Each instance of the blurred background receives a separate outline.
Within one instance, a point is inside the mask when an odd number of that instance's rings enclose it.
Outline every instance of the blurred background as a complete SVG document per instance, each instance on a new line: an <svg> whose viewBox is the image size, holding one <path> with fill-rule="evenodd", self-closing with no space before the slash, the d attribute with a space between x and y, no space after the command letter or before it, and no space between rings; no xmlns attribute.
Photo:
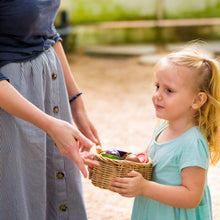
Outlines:
<svg viewBox="0 0 220 220"><path fill-rule="evenodd" d="M56 20L56 25L60 30L63 35L68 34L66 49L71 50L75 47L82 47L94 45L138 44L147 43L155 43L159 44L173 42L180 42L194 39L211 40L218 40L220 36L220 1L218 0L157 0L94 0L63 0L60 10Z"/></svg>
<svg viewBox="0 0 220 220"><path fill-rule="evenodd" d="M153 67L160 58L169 52L178 49L195 40L200 42L204 48L214 57L218 57L220 53L220 0L121 0L62 0L62 4L55 22L56 27L63 39L63 44L74 76L83 94L88 113L98 131L104 150L114 147L125 151L138 152L144 151L151 136L157 121L151 101L151 96L153 89ZM84 196L89 220L130 220L133 198L124 198L115 193L93 186L89 179L83 179ZM210 167L208 175L208 181L212 195L213 211L214 220L220 220L220 163L214 167Z"/></svg>

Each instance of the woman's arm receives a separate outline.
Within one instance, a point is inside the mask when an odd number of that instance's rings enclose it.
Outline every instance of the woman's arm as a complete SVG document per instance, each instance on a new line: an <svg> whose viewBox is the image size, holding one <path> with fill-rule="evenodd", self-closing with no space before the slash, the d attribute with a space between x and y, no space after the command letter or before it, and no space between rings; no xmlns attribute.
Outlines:
<svg viewBox="0 0 220 220"><path fill-rule="evenodd" d="M0 81L0 107L9 113L19 118L31 123L44 131L49 134L56 144L62 154L70 159L76 163L81 171L85 177L88 175L83 162L87 163L91 162L88 157L84 154L84 158L81 157L79 151L79 143L90 149L93 145L91 141L86 138L77 130L73 126L66 122L55 118L46 114L39 109L22 96L12 85L5 80ZM95 164L92 162L93 166Z"/></svg>
<svg viewBox="0 0 220 220"><path fill-rule="evenodd" d="M90 121L87 115L84 103L83 102L82 96L80 96L71 103L71 108L73 119L79 130L88 138L95 143L95 144L100 145L100 141L96 130L92 123ZM63 71L66 85L69 98L70 99L80 92L80 91L75 81L73 76L64 51L62 45L60 41L57 41L53 47L60 61Z"/></svg>
<svg viewBox="0 0 220 220"><path fill-rule="evenodd" d="M0 107L9 113L15 116L31 123L38 127L46 132L48 132L50 124L49 123L50 119L49 116L42 112L35 106L27 100L9 83L5 80L1 81L0 82Z"/></svg>
<svg viewBox="0 0 220 220"><path fill-rule="evenodd" d="M141 195L173 207L183 208L188 209L197 207L202 199L204 187L205 185L206 173L205 169L199 168L201 167L189 167L185 168L181 171L182 185L180 186L173 186L165 185L150 181L144 179L141 174L134 171L128 174L130 178L115 178L112 184L112 191L117 192L123 196L128 197L135 197Z"/></svg>

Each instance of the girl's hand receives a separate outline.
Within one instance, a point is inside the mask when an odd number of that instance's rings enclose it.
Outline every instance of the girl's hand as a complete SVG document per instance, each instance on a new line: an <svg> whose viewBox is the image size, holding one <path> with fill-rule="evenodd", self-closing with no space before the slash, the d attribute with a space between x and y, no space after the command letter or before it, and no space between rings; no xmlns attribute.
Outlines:
<svg viewBox="0 0 220 220"><path fill-rule="evenodd" d="M144 188L144 182L146 181L140 173L135 171L132 171L128 173L128 178L120 178L116 177L111 184L112 186L111 190L118 193L123 196L126 197L135 197L141 195L142 195L142 191Z"/></svg>

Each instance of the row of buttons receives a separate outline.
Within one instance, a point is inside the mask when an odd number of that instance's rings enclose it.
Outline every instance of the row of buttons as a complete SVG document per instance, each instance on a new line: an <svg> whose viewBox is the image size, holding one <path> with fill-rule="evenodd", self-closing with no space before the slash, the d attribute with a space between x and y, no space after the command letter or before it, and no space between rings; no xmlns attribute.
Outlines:
<svg viewBox="0 0 220 220"><path fill-rule="evenodd" d="M53 108L53 111L56 115L59 111L59 108L60 107L56 106ZM57 77L57 73L53 72L52 74L52 78L54 81Z"/></svg>
<svg viewBox="0 0 220 220"><path fill-rule="evenodd" d="M59 179L63 179L64 177L64 173L62 172L57 172L56 176L58 180ZM61 206L59 207L61 211L65 212L67 210L67 206L65 204L61 204L63 205L59 205Z"/></svg>
<svg viewBox="0 0 220 220"><path fill-rule="evenodd" d="M56 176L58 180L59 179L63 179L64 177L64 173L62 172L57 172ZM67 206L65 204L61 204L63 205L60 205L59 209L64 212L67 210ZM53 111L56 115L59 111L59 108L60 107L56 106L53 108ZM52 78L54 81L57 77L57 73L53 72L55 73L52 73Z"/></svg>

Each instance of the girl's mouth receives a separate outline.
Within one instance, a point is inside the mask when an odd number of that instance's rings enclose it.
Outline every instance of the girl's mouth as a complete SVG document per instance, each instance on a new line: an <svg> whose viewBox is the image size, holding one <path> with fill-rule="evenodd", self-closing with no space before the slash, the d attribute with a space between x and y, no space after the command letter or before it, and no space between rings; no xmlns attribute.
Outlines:
<svg viewBox="0 0 220 220"><path fill-rule="evenodd" d="M159 110L165 108L163 106L156 104L154 105L156 110Z"/></svg>

